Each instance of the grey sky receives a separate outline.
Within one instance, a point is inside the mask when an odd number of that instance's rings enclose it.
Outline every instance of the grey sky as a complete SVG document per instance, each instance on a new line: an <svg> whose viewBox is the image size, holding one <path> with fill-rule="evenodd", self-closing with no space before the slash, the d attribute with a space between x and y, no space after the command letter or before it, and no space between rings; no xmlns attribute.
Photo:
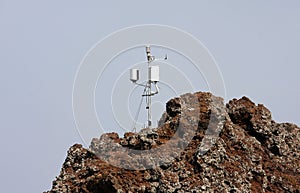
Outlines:
<svg viewBox="0 0 300 193"><path fill-rule="evenodd" d="M68 0L64 1L16 0L0 0L0 58L1 62L0 79L0 120L1 136L0 145L2 154L0 163L1 167L0 177L1 183L1 191L14 193L23 192L40 192L50 189L52 181L59 172L69 146L75 143L82 143L74 123L72 109L72 89L76 71L82 59L88 50L97 42L116 30L133 25L144 24L162 24L177 27L190 33L200 40L206 46L216 59L224 78L228 100L235 97L248 96L257 103L263 103L272 111L274 119L279 122L292 122L300 125L300 121L298 109L300 105L299 57L300 43L300 1L285 1L271 0L261 1L178 1L108 1L104 3L99 1L80 1Z"/></svg>

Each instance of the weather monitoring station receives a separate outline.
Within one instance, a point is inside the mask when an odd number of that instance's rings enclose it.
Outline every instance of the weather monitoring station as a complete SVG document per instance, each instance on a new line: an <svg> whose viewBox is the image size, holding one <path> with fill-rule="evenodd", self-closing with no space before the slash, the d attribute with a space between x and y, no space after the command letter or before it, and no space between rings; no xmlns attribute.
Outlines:
<svg viewBox="0 0 300 193"><path fill-rule="evenodd" d="M134 69L130 69L130 80L136 85L144 87L144 92L143 90L142 98L146 98L147 121L147 127L151 129L152 124L151 109L151 97L159 93L159 89L157 84L159 81L159 66L157 65L153 65L151 64L155 61L162 60L167 60L167 55L162 59L156 59L155 56L151 55L151 51L150 46L146 46L147 61L148 69L148 78L145 84L139 83L138 82L140 74L138 69L132 68ZM137 129L133 128L134 132L135 131Z"/></svg>

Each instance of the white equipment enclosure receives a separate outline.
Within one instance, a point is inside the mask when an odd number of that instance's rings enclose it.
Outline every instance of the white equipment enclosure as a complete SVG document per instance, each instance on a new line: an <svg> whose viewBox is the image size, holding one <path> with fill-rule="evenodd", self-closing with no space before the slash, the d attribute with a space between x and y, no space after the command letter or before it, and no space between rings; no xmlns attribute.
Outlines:
<svg viewBox="0 0 300 193"><path fill-rule="evenodd" d="M137 69L131 69L130 72L130 80L133 82L137 82L139 79L139 70Z"/></svg>
<svg viewBox="0 0 300 193"><path fill-rule="evenodd" d="M151 81L154 82L159 82L159 66L151 66L149 72L149 76Z"/></svg>

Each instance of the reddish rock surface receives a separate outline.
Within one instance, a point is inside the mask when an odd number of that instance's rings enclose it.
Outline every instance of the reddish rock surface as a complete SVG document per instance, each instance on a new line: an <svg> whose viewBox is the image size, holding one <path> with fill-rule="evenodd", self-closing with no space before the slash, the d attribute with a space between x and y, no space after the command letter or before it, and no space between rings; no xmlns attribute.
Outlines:
<svg viewBox="0 0 300 193"><path fill-rule="evenodd" d="M69 150L59 176L54 180L52 188L48 193L62 193L66 192L83 193L121 193L130 192L157 193L240 192L300 192L300 129L296 125L288 123L277 123L273 121L269 110L262 105L257 105L247 98L234 99L224 106L222 98L216 97L209 93L198 92L194 94L186 94L169 101L166 106L166 111L159 122L159 128L145 129L138 133L126 133L122 139L115 133L108 133L92 140L90 148L86 149L78 144L73 145Z"/></svg>

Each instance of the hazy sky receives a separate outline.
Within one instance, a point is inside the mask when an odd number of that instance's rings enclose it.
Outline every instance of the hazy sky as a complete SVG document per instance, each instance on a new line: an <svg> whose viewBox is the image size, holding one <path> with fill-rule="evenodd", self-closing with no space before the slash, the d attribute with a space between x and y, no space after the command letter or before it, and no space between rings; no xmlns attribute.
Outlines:
<svg viewBox="0 0 300 193"><path fill-rule="evenodd" d="M299 52L300 48L300 1L289 1L270 0L262 1L242 1L238 0L232 1L175 1L171 0L159 1L88 1L69 0L63 1L53 0L49 1L33 0L0 0L0 58L1 62L0 79L0 122L1 134L0 146L2 154L0 164L1 168L0 177L1 192L10 193L25 193L40 192L51 189L52 181L59 173L62 164L65 158L68 147L76 143L83 143L74 124L72 108L72 89L76 71L81 61L89 49L97 42L116 30L133 25L146 24L161 24L173 26L185 30L200 40L209 50L215 58L223 75L227 94L226 102L232 98L247 95L256 103L263 103L272 111L274 119L278 122L292 122L300 125L299 111L300 103L300 81L298 76L300 60ZM142 52L140 57L145 57Z"/></svg>

